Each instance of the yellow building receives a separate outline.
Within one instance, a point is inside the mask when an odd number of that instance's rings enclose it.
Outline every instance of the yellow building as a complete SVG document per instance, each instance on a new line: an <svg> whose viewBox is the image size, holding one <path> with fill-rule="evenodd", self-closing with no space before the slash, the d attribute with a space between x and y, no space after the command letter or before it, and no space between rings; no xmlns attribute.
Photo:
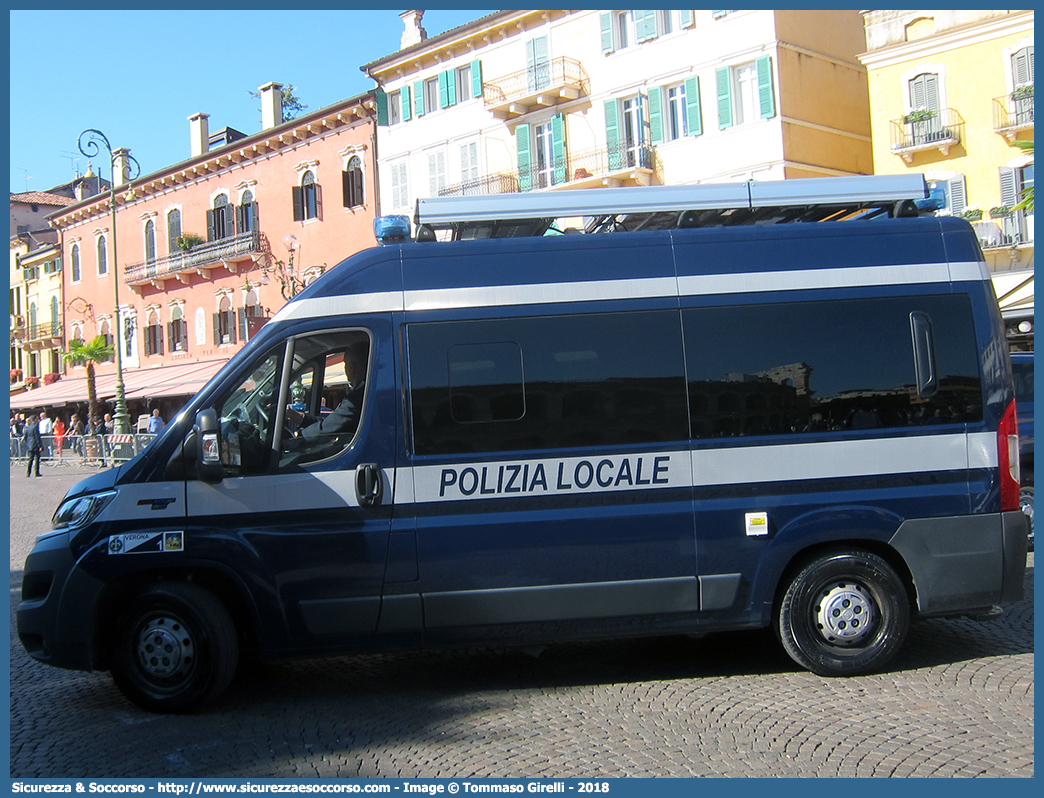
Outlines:
<svg viewBox="0 0 1044 798"><path fill-rule="evenodd" d="M1007 10L919 11L863 11L868 51L859 57L868 71L874 169L877 174L923 173L927 179L945 190L946 213L968 217L979 236L1011 334L1022 324L1024 334L1032 330L1034 219L1032 211L1012 211L1026 188L1033 185L1033 157L1012 142L1034 139L1033 59L1034 12Z"/></svg>

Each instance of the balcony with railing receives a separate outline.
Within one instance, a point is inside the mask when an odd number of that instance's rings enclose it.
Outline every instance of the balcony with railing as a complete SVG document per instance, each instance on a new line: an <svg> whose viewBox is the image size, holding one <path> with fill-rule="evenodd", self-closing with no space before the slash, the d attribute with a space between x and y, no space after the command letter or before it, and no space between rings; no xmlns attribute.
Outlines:
<svg viewBox="0 0 1044 798"><path fill-rule="evenodd" d="M439 191L439 196L471 196L508 193L523 191L565 188L587 188L607 186L651 185L655 171L655 149L648 145L640 145L633 147L622 146L589 150L570 155L563 159L512 173L493 174L447 187Z"/></svg>
<svg viewBox="0 0 1044 798"><path fill-rule="evenodd" d="M24 349L37 350L64 346L63 331L63 323L59 320L34 325L30 325L25 328L21 338Z"/></svg>
<svg viewBox="0 0 1044 798"><path fill-rule="evenodd" d="M590 80L582 65L573 58L559 57L544 63L497 78L483 83L483 99L485 107L498 119L511 119L537 110L555 106L563 102L577 99L590 93Z"/></svg>
<svg viewBox="0 0 1044 798"><path fill-rule="evenodd" d="M1033 213L1028 213L1024 210L1018 210L1000 218L972 222L972 226L984 251L1033 245L1034 241L1034 218Z"/></svg>
<svg viewBox="0 0 1044 798"><path fill-rule="evenodd" d="M1010 94L993 99L993 115L995 132L1005 135L1010 141L1018 138L1019 134L1034 127L1034 97L1032 92L1033 86L1018 88Z"/></svg>
<svg viewBox="0 0 1044 798"><path fill-rule="evenodd" d="M909 163L917 152L936 149L947 156L951 147L960 144L964 137L964 120L957 111L948 108L937 111L914 111L903 117L891 121L891 151Z"/></svg>
<svg viewBox="0 0 1044 798"><path fill-rule="evenodd" d="M259 231L248 231L217 240L196 245L185 251L180 251L128 266L124 278L129 286L142 286L150 283L159 289L163 288L165 281L175 279L187 285L194 274L208 279L212 270L222 268L236 274L240 263L253 260L254 256L262 253L262 238Z"/></svg>

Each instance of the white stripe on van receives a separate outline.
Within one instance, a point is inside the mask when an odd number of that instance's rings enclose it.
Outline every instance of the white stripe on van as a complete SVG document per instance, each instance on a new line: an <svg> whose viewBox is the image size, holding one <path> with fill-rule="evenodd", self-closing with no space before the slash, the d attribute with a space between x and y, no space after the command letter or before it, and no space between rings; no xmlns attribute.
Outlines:
<svg viewBox="0 0 1044 798"><path fill-rule="evenodd" d="M411 479L401 481L395 496L396 503L429 502L659 489L874 476L893 474L951 471L997 467L996 435L990 432L968 435L954 434L754 446L636 454L602 454L597 456L453 463L414 467Z"/></svg>
<svg viewBox="0 0 1044 798"><path fill-rule="evenodd" d="M630 279L432 289L309 298L289 302L272 318L275 323L296 319L331 317L347 314L511 306L664 297L737 294L759 291L771 292L830 288L917 284L956 281L982 281L988 279L984 262L911 264L770 272L741 272L722 274Z"/></svg>
<svg viewBox="0 0 1044 798"><path fill-rule="evenodd" d="M741 293L755 291L784 291L865 286L902 285L983 279L982 270L978 262L911 264L808 270L797 270L685 276L679 277L679 290L682 295L691 296Z"/></svg>

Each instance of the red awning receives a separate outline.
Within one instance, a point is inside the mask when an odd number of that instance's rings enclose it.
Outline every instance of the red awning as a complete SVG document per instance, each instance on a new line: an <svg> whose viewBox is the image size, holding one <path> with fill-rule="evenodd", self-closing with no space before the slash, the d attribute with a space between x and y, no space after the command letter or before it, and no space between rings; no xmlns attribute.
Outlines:
<svg viewBox="0 0 1044 798"><path fill-rule="evenodd" d="M127 399L143 399L176 396L190 396L196 393L228 360L205 361L150 368L124 370L124 394ZM87 400L86 377L66 377L53 384L12 396L10 402L11 409L21 409L39 407L59 407L69 404L85 404ZM110 374L96 376L96 388L98 399L102 401L115 397L116 374Z"/></svg>

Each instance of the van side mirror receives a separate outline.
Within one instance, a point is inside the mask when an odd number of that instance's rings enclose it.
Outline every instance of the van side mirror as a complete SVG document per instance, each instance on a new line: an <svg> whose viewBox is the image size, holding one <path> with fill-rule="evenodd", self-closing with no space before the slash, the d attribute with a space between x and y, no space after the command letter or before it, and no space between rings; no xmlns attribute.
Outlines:
<svg viewBox="0 0 1044 798"><path fill-rule="evenodd" d="M215 409L210 408L197 411L193 433L198 437L198 474L200 479L211 484L216 484L221 482L223 478L223 468L220 447L220 429Z"/></svg>

